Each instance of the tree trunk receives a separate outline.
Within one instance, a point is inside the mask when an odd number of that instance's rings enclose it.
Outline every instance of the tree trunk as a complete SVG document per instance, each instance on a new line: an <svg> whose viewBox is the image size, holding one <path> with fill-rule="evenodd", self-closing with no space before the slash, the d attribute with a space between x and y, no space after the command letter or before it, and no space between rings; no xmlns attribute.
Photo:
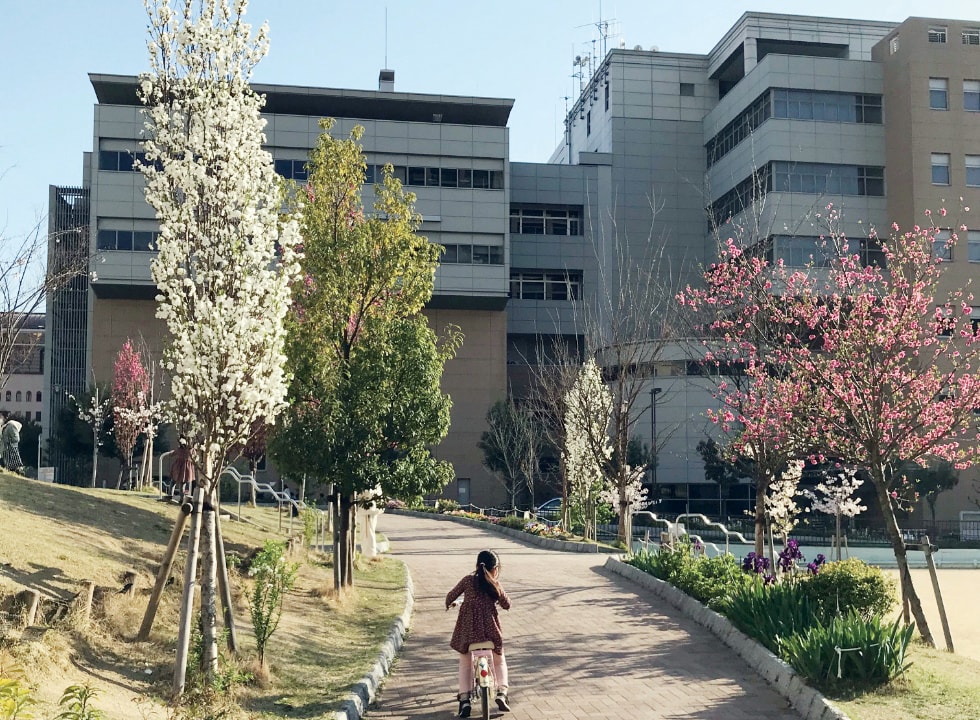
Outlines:
<svg viewBox="0 0 980 720"><path fill-rule="evenodd" d="M872 465L870 469L878 500L884 521L886 533L892 545L899 571L903 588L911 611L922 640L930 646L935 648L935 643L922 608L921 602L914 588L909 569L905 543L902 537L892 506L883 468L879 465Z"/></svg>
<svg viewBox="0 0 980 720"><path fill-rule="evenodd" d="M94 447L93 452L91 484L91 488L95 488L97 483L97 474L98 452L98 436L97 432L93 434L93 441Z"/></svg>
<svg viewBox="0 0 980 720"><path fill-rule="evenodd" d="M355 500L353 494L343 494L340 498L340 526L339 530L340 554L337 559L340 569L340 585L337 589L353 587L353 564L355 524L353 520Z"/></svg>
<svg viewBox="0 0 980 720"><path fill-rule="evenodd" d="M754 551L758 557L764 557L765 547L766 523L765 500L768 484L767 479L763 476L756 477L756 498L754 520L755 533L754 538Z"/></svg>
<svg viewBox="0 0 980 720"><path fill-rule="evenodd" d="M207 493L202 517L201 536L201 625L203 646L202 651L202 663L204 675L208 682L216 675L218 667L217 630L217 604L216 589L217 567L215 525L215 491L213 487Z"/></svg>

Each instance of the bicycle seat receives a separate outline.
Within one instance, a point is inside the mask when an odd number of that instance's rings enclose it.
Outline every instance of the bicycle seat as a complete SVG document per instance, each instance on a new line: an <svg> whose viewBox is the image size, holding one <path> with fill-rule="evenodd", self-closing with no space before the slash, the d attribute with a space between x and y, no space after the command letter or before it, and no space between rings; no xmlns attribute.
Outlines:
<svg viewBox="0 0 980 720"><path fill-rule="evenodd" d="M468 651L471 652L478 650L493 650L495 646L493 642L486 641L482 642L470 643L468 647Z"/></svg>

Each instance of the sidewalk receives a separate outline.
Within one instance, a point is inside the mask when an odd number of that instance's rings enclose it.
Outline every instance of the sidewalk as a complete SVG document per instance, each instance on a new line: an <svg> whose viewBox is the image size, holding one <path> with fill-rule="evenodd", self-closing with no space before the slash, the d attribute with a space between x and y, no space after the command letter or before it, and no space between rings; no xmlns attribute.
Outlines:
<svg viewBox="0 0 980 720"><path fill-rule="evenodd" d="M554 552L527 546L477 528L413 517L384 515L379 528L390 538L392 554L408 564L416 592L415 616L405 644L376 706L364 716L373 720L447 720L456 714L457 656L448 646L456 614L444 610L445 593L465 574L473 570L477 552L487 546L499 552L502 562L501 580L513 601L512 611L500 611L511 678L511 714L494 711L494 716L525 720L559 717L575 720L696 718L703 720L798 720L798 715L729 649L699 625L602 568L606 556Z"/></svg>

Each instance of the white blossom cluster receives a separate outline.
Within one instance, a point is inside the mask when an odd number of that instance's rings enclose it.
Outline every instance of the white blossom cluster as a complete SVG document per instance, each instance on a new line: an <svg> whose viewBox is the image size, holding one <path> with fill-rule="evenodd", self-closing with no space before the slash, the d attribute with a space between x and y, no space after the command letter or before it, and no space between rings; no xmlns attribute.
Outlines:
<svg viewBox="0 0 980 720"><path fill-rule="evenodd" d="M853 468L841 468L839 472L829 476L827 480L819 483L813 488L816 492L805 490L801 493L811 500L811 510L835 516L852 517L856 516L867 509L854 495L858 488L863 484L863 480L856 478L857 470Z"/></svg>
<svg viewBox="0 0 980 720"><path fill-rule="evenodd" d="M565 397L566 409L564 420L565 436L564 461L566 473L573 495L583 500L592 499L605 488L606 483L602 465L612 457L612 447L608 434L609 419L612 411L613 398L602 378L600 370L594 360L590 358L583 365L572 387Z"/></svg>
<svg viewBox="0 0 980 720"><path fill-rule="evenodd" d="M286 389L283 319L290 303L290 284L298 275L299 216L281 214L283 196L270 153L263 149L265 121L259 115L265 101L248 86L252 69L268 50L267 29L263 25L254 37L242 17L248 2L219 0L145 0L151 19L149 42L150 71L140 76L139 94L146 106L144 135L146 199L155 210L161 227L152 275L159 291L157 317L166 322L169 334L163 365L171 380L171 397L165 411L203 471L205 458L218 463L230 447L243 441L256 417L274 418L283 406Z"/></svg>
<svg viewBox="0 0 980 720"><path fill-rule="evenodd" d="M648 498L648 488L642 484L648 467L644 465L634 467L626 464L625 468L627 480L624 489L624 498L627 504L627 512L631 513L648 507L651 502ZM610 486L603 489L599 496L599 500L610 504L615 508L620 509L620 497L616 487Z"/></svg>
<svg viewBox="0 0 980 720"><path fill-rule="evenodd" d="M100 398L97 388L93 395L82 402L70 394L68 398L75 402L79 419L93 428L96 445L101 447L102 443L98 437L104 424L108 417L110 407L111 397L107 396Z"/></svg>
<svg viewBox="0 0 980 720"><path fill-rule="evenodd" d="M773 533L786 536L795 528L800 510L795 500L799 492L798 488L802 473L804 462L800 460L789 461L787 468L780 477L772 482L765 497L765 509L770 521Z"/></svg>

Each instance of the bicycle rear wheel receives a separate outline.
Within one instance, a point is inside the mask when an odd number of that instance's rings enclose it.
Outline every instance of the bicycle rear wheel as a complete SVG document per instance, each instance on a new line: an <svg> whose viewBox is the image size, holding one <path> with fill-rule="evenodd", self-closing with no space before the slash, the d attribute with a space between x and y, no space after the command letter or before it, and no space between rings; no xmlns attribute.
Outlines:
<svg viewBox="0 0 980 720"><path fill-rule="evenodd" d="M482 720L489 720L490 716L490 699L489 695L490 689L486 686L480 686L480 700L482 716Z"/></svg>

